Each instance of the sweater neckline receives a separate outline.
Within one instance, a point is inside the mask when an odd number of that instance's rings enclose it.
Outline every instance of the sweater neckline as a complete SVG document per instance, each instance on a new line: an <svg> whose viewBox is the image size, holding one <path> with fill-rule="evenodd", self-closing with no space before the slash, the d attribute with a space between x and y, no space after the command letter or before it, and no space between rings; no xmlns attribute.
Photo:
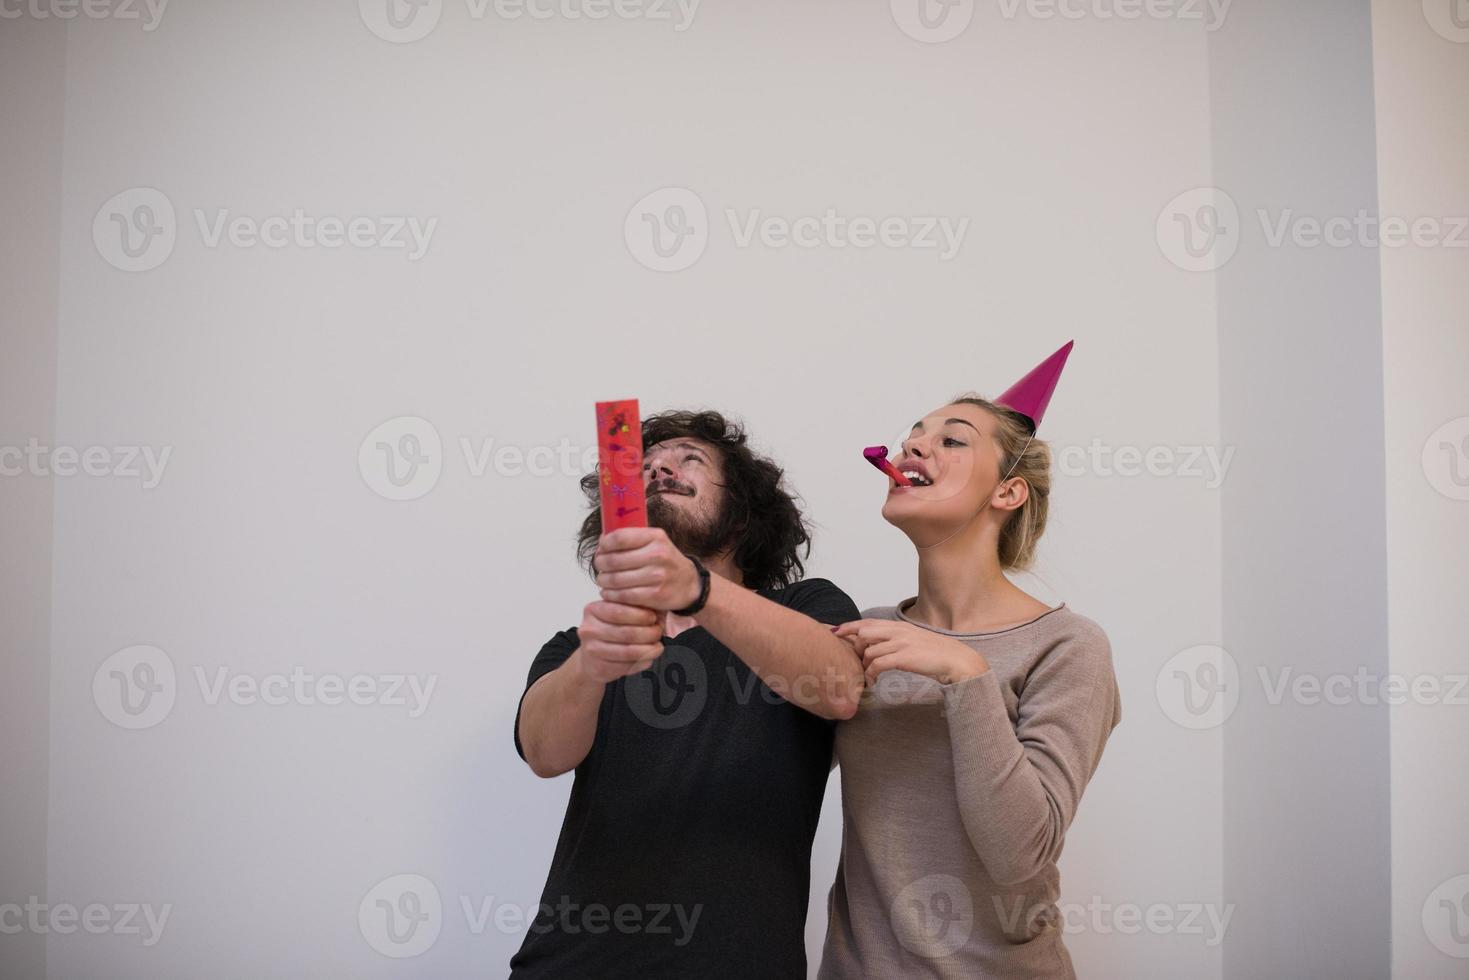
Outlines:
<svg viewBox="0 0 1469 980"><path fill-rule="evenodd" d="M1031 627L1057 612L1067 608L1064 601L1031 620L998 630L974 632L963 632L948 630L915 620L907 615L906 608L916 602L917 597L913 596L899 603L895 608L896 614L901 620L917 627L944 635L958 638L993 637L1016 632Z"/></svg>

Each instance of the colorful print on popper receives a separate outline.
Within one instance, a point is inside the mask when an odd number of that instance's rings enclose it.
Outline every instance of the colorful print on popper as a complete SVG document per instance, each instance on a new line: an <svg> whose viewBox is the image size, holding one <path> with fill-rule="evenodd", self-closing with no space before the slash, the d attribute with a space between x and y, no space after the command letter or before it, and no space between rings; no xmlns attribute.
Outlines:
<svg viewBox="0 0 1469 980"><path fill-rule="evenodd" d="M641 426L638 401L634 399L596 402L598 433L601 512L603 534L622 527L647 527L645 497Z"/></svg>

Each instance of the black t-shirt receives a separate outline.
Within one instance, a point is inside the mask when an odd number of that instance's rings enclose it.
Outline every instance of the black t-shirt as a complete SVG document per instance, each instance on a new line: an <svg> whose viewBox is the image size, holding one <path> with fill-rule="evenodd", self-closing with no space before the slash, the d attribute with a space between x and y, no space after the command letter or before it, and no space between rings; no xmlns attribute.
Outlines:
<svg viewBox="0 0 1469 980"><path fill-rule="evenodd" d="M511 965L513 978L805 978L804 939L812 845L831 764L833 723L785 701L763 684L738 657L700 626L663 640L664 652L650 669L606 685L592 749L577 769L540 909ZM860 616L851 599L828 580L814 579L758 594L830 625ZM578 644L576 628L558 633L540 651L530 669L527 687L565 661ZM514 743L524 758L518 734L518 711Z"/></svg>

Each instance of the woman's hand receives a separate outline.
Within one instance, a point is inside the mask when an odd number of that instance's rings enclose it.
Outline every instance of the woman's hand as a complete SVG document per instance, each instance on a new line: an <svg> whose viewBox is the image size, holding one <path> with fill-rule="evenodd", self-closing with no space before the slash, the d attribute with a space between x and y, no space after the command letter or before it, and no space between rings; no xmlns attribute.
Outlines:
<svg viewBox="0 0 1469 980"><path fill-rule="evenodd" d="M851 643L863 662L865 676L870 687L885 670L899 669L926 676L944 685L957 683L984 674L990 667L982 655L959 640L901 621L865 619L842 624L833 632Z"/></svg>

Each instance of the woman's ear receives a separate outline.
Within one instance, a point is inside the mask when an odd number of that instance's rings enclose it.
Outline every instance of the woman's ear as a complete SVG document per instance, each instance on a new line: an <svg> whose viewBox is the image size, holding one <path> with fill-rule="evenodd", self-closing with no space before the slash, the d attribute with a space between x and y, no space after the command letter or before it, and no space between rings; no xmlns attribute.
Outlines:
<svg viewBox="0 0 1469 980"><path fill-rule="evenodd" d="M997 487L994 496L994 509L1010 511L1016 510L1023 506L1028 499L1029 493L1029 487L1027 481L1022 478L1016 477L1009 480Z"/></svg>

